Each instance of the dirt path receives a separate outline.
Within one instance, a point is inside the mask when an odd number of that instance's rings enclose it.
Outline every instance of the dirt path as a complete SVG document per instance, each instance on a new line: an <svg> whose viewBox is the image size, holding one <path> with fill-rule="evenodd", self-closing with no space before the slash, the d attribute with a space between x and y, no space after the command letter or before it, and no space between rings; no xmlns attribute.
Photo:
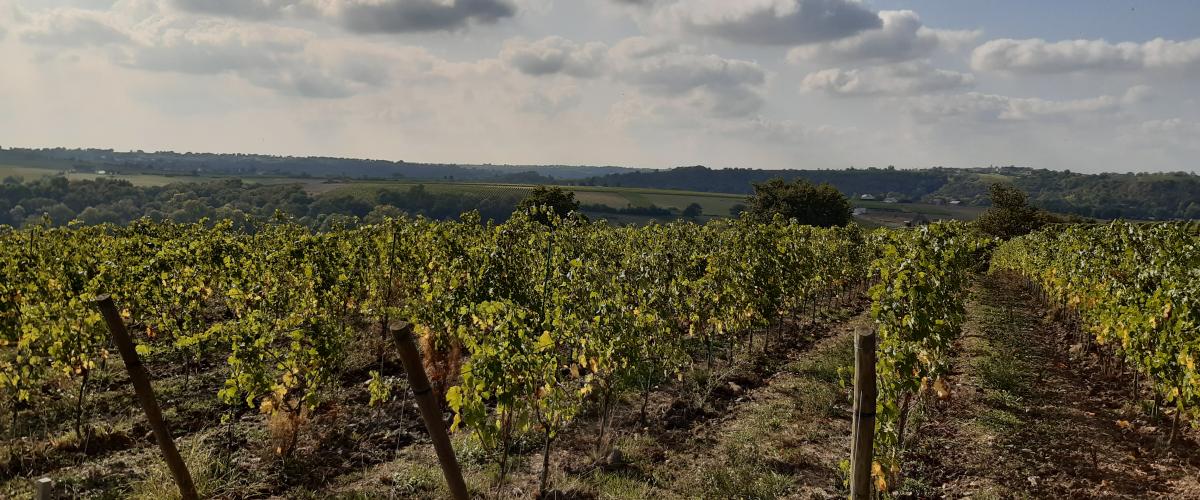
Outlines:
<svg viewBox="0 0 1200 500"><path fill-rule="evenodd" d="M1178 439L1174 447L1166 447L1165 425L1148 422L1140 406L1132 402L1127 382L1102 378L1084 353L1071 350L1062 330L1048 318L1020 278L996 274L981 279L968 306L968 324L956 350L951 399L930 410L907 459L908 476L901 494L918 497L1047 498L1200 498L1200 455L1193 439Z"/></svg>
<svg viewBox="0 0 1200 500"><path fill-rule="evenodd" d="M693 435L644 471L656 480L642 498L833 498L845 495L839 464L849 453L850 410L848 402L850 371L853 361L853 330L870 325L867 312L859 312L851 318L831 325L825 336L806 349L793 351L779 369L759 387L745 392L739 403L724 416L693 430Z"/></svg>

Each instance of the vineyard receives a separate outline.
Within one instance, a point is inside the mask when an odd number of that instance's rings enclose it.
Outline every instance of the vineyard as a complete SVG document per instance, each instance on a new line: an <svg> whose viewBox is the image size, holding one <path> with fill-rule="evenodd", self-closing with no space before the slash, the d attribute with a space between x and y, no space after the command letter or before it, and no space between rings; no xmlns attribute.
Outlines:
<svg viewBox="0 0 1200 500"><path fill-rule="evenodd" d="M987 271L1025 276L1088 350L1103 354L1105 373L1129 373L1152 394L1154 414L1171 409L1171 438L1196 416L1200 382L1195 365L1200 353L1200 250L1194 230L1173 224L1081 226L1037 233L1000 244L962 223L941 223L912 230L866 232L856 226L823 229L777 220L763 224L739 220L622 227L535 211L495 225L468 215L453 223L407 218L316 233L282 218L244 231L225 223L176 224L144 220L125 226L0 228L0 419L6 430L0 458L0 495L28 494L30 479L73 471L60 487L78 496L179 494L151 453L128 454L154 445L130 392L128 377L95 298L110 295L153 379L166 419L181 442L201 496L244 497L295 496L304 491L331 493L327 479L360 474L369 467L408 460L405 470L437 468L433 456L405 453L425 443L393 343L394 323L412 324L422 364L474 496L529 496L570 490L560 482L622 465L629 440L666 428L693 432L739 401L743 386L765 385L782 357L797 356L830 325L859 314L863 327L879 335L872 485L880 491L898 491L909 474L906 451L923 436L922 420L952 393L953 360L968 314L973 277ZM444 496L440 474L419 486L387 479L400 496ZM835 407L848 400L847 366L832 374ZM739 493L730 496L783 496L787 489ZM104 471L79 472L80 466L103 461ZM849 458L845 439L832 444ZM743 477L730 483L765 484Z"/></svg>

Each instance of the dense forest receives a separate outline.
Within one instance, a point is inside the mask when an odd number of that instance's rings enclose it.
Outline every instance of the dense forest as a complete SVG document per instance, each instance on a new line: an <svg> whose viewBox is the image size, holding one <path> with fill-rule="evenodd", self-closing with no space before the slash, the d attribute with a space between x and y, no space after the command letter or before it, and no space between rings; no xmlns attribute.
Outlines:
<svg viewBox="0 0 1200 500"><path fill-rule="evenodd" d="M233 220L236 226L243 227L281 215L313 228L327 229L353 216L370 222L405 213L437 219L455 218L467 211L478 210L483 219L506 220L520 199L517 195L431 193L421 185L400 189L385 189L367 196L331 193L319 196L310 195L299 184L273 185L252 184L233 179L208 182L177 183L159 187L136 187L127 181L107 179L72 181L56 176L26 182L10 177L0 183L0 225L8 224L16 227L41 221L45 214L55 225L78 219L87 224L111 223L124 224L143 217L180 222L195 222L204 218Z"/></svg>

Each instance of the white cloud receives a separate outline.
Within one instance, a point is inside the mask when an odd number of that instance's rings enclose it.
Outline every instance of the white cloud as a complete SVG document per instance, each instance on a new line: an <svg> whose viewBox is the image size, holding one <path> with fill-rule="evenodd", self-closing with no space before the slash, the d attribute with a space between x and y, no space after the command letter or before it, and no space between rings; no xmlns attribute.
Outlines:
<svg viewBox="0 0 1200 500"><path fill-rule="evenodd" d="M854 35L865 30L877 29L883 26L879 16L862 3L854 0L676 0L669 2L657 2L654 17L660 25L690 33L721 38L735 42L762 45L796 45L834 40Z"/></svg>
<svg viewBox="0 0 1200 500"><path fill-rule="evenodd" d="M922 96L909 100L909 109L914 115L928 119L951 118L964 118L980 121L1016 121L1069 120L1098 115L1114 114L1149 98L1150 88L1143 86L1130 87L1122 96L1104 95L1090 98L1069 100L1051 100L1039 98L1023 98L973 92L947 96Z"/></svg>
<svg viewBox="0 0 1200 500"><path fill-rule="evenodd" d="M886 62L902 61L927 57L939 49L956 50L975 40L982 33L975 31L938 30L924 26L915 11L882 11L878 14L883 23L881 29L867 30L843 39L794 48L788 54L789 60L795 63L810 60L841 63L857 61Z"/></svg>
<svg viewBox="0 0 1200 500"><path fill-rule="evenodd" d="M810 91L819 91L833 96L844 97L855 97L885 95L911 95L960 90L973 86L976 80L972 74L932 68L927 61L901 63L858 69L827 69L812 73L806 76L801 83L801 88Z"/></svg>
<svg viewBox="0 0 1200 500"><path fill-rule="evenodd" d="M62 55L94 46L105 46L108 50L101 54L117 65L141 70L199 75L233 74L254 85L290 95L323 98L339 98L382 87L397 73L420 73L429 71L437 61L423 49L411 47L381 47L350 40L320 38L305 30L266 24L247 24L232 20L212 18L189 18L154 16L142 22L122 26L107 13L78 9L59 9L35 16L31 26L20 33L26 43L58 46Z"/></svg>
<svg viewBox="0 0 1200 500"><path fill-rule="evenodd" d="M33 16L28 26L20 31L20 39L28 43L65 47L86 46L99 46L129 42L129 37L109 14L89 10L58 8Z"/></svg>
<svg viewBox="0 0 1200 500"><path fill-rule="evenodd" d="M186 12L223 16L255 20L265 20L311 12L312 6L306 2L295 0L169 0L172 5Z"/></svg>
<svg viewBox="0 0 1200 500"><path fill-rule="evenodd" d="M537 41L530 41L523 38L517 38L506 41L500 54L501 59L523 73L536 76L560 73L578 77L592 77L602 73L607 49L606 44L595 42L581 44L553 35Z"/></svg>
<svg viewBox="0 0 1200 500"><path fill-rule="evenodd" d="M501 2L429 0L0 0L0 24L9 34L0 44L5 73L0 85L0 137L12 145L109 147L332 155L447 162L627 164L634 166L710 165L778 168L889 164L905 167L1014 163L1078 170L1195 169L1200 109L1186 77L1195 75L1194 41L1159 40L1132 44L1083 41L1086 50L1064 49L1061 42L1012 41L1018 48L982 45L977 54L997 53L976 69L964 69L962 51L976 48L977 32L935 29L924 24L937 10L873 12L867 0L503 0L514 12L487 9ZM980 19L980 29L1006 31L1004 22ZM1001 72L1016 76L1047 73L1045 78L999 78ZM354 7L367 18L352 24Z"/></svg>
<svg viewBox="0 0 1200 500"><path fill-rule="evenodd" d="M556 86L545 89L535 89L527 93L519 104L519 109L523 111L553 117L561 114L580 105L583 99L578 88L572 85L566 86Z"/></svg>
<svg viewBox="0 0 1200 500"><path fill-rule="evenodd" d="M1145 70L1195 73L1200 72L1200 39L1176 41L1157 38L1143 43L1126 42L1113 44L1103 40L1073 40L1050 42L1040 39L1027 39L1023 40L1005 39L991 40L977 47L972 53L971 64L974 69L981 71L994 71L1024 74L1050 74L1089 71L1102 72L1136 72Z"/></svg>
<svg viewBox="0 0 1200 500"><path fill-rule="evenodd" d="M338 25L351 32L364 33L397 33L456 30L475 24L490 24L517 14L517 6L508 0L170 0L174 6L187 12L255 20L266 20L292 17L321 19Z"/></svg>
<svg viewBox="0 0 1200 500"><path fill-rule="evenodd" d="M618 42L609 52L613 78L632 85L652 95L681 99L712 114L728 116L744 116L755 112L761 107L763 100L761 93L767 77L766 71L755 62L725 58L712 54L702 54L693 47L642 37L633 37Z"/></svg>
<svg viewBox="0 0 1200 500"><path fill-rule="evenodd" d="M534 42L519 38L507 41L500 53L500 59L522 73L535 76L563 74L581 78L589 78L604 75L614 82L631 86L655 98L672 100L714 115L731 116L745 116L756 112L763 103L762 91L767 79L767 72L757 63L702 53L695 47L665 39L636 36L620 40L610 48L600 43L581 44L558 37L550 37Z"/></svg>
<svg viewBox="0 0 1200 500"><path fill-rule="evenodd" d="M1175 149L1184 149L1194 151L1200 151L1200 141L1196 141L1200 134L1200 122L1176 118L1149 120L1139 123L1127 130L1122 138L1139 145L1155 147L1165 147Z"/></svg>
<svg viewBox="0 0 1200 500"><path fill-rule="evenodd" d="M810 144L815 141L841 140L852 138L855 134L861 132L855 127L844 127L828 125L807 125L794 120L771 120L758 116L746 119L723 123L717 130L723 133L744 137L750 139L783 144Z"/></svg>

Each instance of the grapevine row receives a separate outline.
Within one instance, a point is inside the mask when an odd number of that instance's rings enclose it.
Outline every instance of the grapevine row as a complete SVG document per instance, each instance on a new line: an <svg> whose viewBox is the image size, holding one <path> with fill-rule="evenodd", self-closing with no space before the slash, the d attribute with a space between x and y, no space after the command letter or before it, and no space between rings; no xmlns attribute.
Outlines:
<svg viewBox="0 0 1200 500"><path fill-rule="evenodd" d="M953 343L959 336L965 317L965 300L972 266L989 245L989 240L980 236L964 224L949 222L920 227L914 230L876 233L878 255L872 266L878 282L871 288L871 313L878 338L876 369L879 396L876 411L874 476L877 490L887 491L889 484L895 484L900 473L901 459L907 424L917 397L934 394L945 398L947 390L943 376L947 373Z"/></svg>
<svg viewBox="0 0 1200 500"><path fill-rule="evenodd" d="M1055 227L1009 241L998 249L992 261L993 270L1017 272L1031 280L1049 302L1068 317L1083 335L1080 340L1085 343L1094 342L1132 368L1136 376L1152 390L1156 400L1175 407L1174 431L1181 415L1200 415L1200 317L1200 235L1195 226L1183 223L1142 224L1118 221L1102 225Z"/></svg>

